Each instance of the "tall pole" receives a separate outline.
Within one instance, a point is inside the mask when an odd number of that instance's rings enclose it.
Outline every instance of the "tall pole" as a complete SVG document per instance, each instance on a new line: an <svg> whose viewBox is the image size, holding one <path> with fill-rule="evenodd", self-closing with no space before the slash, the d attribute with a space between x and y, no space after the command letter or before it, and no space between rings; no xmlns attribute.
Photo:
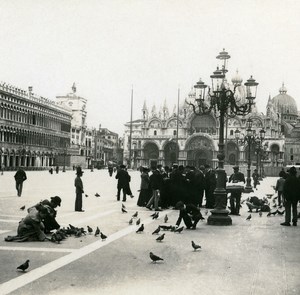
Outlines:
<svg viewBox="0 0 300 295"><path fill-rule="evenodd" d="M129 166L131 169L131 165L132 151L132 124L133 108L133 87L132 85L131 94L131 111L130 122L130 126L129 143Z"/></svg>
<svg viewBox="0 0 300 295"><path fill-rule="evenodd" d="M179 135L178 137L179 127L179 106L180 92L180 88L178 88L178 93L177 108L177 122L176 126L177 124L176 137L176 161L178 164L179 154L179 150L178 139Z"/></svg>
<svg viewBox="0 0 300 295"><path fill-rule="evenodd" d="M246 185L244 191L246 193L253 192L253 190L251 184L251 153L251 137L247 137L248 149L248 163L247 174Z"/></svg>

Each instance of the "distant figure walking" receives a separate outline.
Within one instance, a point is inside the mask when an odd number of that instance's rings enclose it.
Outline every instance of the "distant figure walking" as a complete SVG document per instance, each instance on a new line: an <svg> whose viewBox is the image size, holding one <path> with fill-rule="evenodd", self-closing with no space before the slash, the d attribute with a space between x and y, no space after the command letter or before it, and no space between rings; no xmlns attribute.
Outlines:
<svg viewBox="0 0 300 295"><path fill-rule="evenodd" d="M60 173L59 172L59 166L56 166L56 174Z"/></svg>
<svg viewBox="0 0 300 295"><path fill-rule="evenodd" d="M82 195L84 192L83 186L83 182L82 182L81 178L84 172L82 171L81 167L77 167L76 172L77 170L76 175L78 176L76 176L74 184L76 189L75 209L75 211L80 212L84 212L84 210L82 210Z"/></svg>
<svg viewBox="0 0 300 295"><path fill-rule="evenodd" d="M23 182L27 179L27 176L24 170L23 170L21 166L20 166L14 176L16 185L17 193L18 197L21 197L22 193L23 186Z"/></svg>

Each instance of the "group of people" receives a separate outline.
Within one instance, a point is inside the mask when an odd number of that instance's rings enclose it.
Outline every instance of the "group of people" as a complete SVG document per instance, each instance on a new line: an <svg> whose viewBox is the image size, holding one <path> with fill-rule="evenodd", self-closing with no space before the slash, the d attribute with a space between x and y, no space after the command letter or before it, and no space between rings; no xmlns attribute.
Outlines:
<svg viewBox="0 0 300 295"><path fill-rule="evenodd" d="M215 202L213 193L216 187L216 175L214 170L208 165L202 166L198 169L192 166L185 166L175 164L171 167L159 165L151 168L151 173L148 167L140 167L141 175L140 193L137 202L138 206L144 207L158 211L170 207L176 207L176 204L180 201L184 202L184 204L193 204L198 207L204 207L204 193L206 201L205 206L207 208L213 208Z"/></svg>

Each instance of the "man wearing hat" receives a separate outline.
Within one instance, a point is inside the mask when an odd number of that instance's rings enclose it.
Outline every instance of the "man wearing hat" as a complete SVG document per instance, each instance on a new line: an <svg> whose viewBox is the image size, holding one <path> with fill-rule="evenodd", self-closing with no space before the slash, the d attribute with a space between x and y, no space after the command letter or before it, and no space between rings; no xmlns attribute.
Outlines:
<svg viewBox="0 0 300 295"><path fill-rule="evenodd" d="M47 233L55 229L59 229L60 227L55 218L56 218L57 212L55 209L57 206L61 206L61 199L59 196L55 196L50 198L50 201L46 199L40 202L34 206L28 209L28 214L31 210L31 209L35 207L39 211L42 207L46 207L48 210L49 214L45 215L42 221L43 221L45 227L44 232Z"/></svg>
<svg viewBox="0 0 300 295"><path fill-rule="evenodd" d="M76 168L76 176L74 184L76 189L75 209L75 211L80 212L84 212L84 210L82 210L82 194L84 193L83 184L81 178L84 172L82 170L80 166Z"/></svg>
<svg viewBox="0 0 300 295"><path fill-rule="evenodd" d="M252 175L253 181L253 185L255 189L257 189L256 187L259 183L259 179L258 181L259 177L258 170L256 169L254 169L254 171Z"/></svg>
<svg viewBox="0 0 300 295"><path fill-rule="evenodd" d="M230 207L231 213L229 214L235 215L239 215L241 195L242 192L238 190L236 191L231 192L230 200L230 204L231 208ZM245 184L245 178L243 173L239 171L239 166L234 166L233 168L234 172L229 178L229 182L237 183L238 182L244 182Z"/></svg>

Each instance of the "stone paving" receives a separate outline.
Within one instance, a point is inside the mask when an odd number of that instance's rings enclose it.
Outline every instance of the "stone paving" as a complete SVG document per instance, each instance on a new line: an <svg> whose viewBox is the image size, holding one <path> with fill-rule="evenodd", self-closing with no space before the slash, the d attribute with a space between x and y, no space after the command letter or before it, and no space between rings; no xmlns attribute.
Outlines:
<svg viewBox="0 0 300 295"><path fill-rule="evenodd" d="M264 213L262 217L253 211L251 221L245 220L249 214L245 205L241 210L241 216L232 216L233 226L209 226L205 221L200 223L195 231L184 230L179 234L166 231L165 239L161 242L156 241L157 236L152 234L159 224L163 224L163 216L168 213L169 225L175 224L179 213L174 210L161 211L158 220L152 220L150 211L136 206L140 180L139 171L130 171L132 178L131 186L135 197L125 203L128 213L121 213L121 202L116 202L116 179L109 177L106 170L85 171L83 178L86 196L83 200L83 206L86 211L82 213L74 212L74 183L75 173L71 171L51 175L47 172L27 172L28 179L24 184L24 190L21 199L16 196L12 172L5 172L0 178L0 294L167 294L238 294L300 294L300 243L299 226L284 227L279 225L285 217L277 215L269 217ZM63 226L69 225L98 227L109 237L104 241L91 234L77 238L72 236L58 244L47 242L6 243L4 237L15 234L19 220L27 213L18 209L25 204L26 208L45 198L48 198L58 194L62 199L62 206L58 208L58 222ZM255 193L259 198L274 192L272 188L277 178L265 178ZM138 227L134 224L130 226L128 222L132 214L137 211L146 229L140 235L135 232ZM26 273L17 272L15 267L30 258L30 267ZM162 262L152 263L149 256L150 251L163 258ZM202 246L200 250L194 252L191 246L191 240ZM94 196L96 191L100 194L99 199ZM249 196L244 193L243 200ZM205 210L201 209L206 219Z"/></svg>

